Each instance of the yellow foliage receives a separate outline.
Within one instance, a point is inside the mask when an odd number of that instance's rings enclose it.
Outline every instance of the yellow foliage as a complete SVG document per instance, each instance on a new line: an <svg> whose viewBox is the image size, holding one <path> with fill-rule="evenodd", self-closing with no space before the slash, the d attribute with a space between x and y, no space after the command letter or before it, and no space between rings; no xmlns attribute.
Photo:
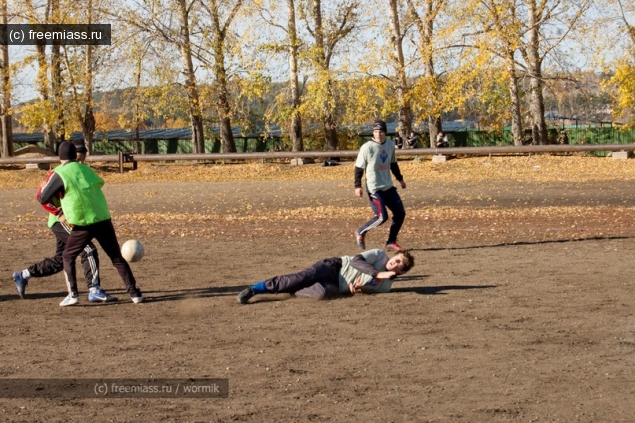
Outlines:
<svg viewBox="0 0 635 423"><path fill-rule="evenodd" d="M96 124L96 128L103 131L116 130L120 129L120 126L118 122L112 114L97 111L99 112L94 113Z"/></svg>
<svg viewBox="0 0 635 423"><path fill-rule="evenodd" d="M614 112L616 116L629 119L629 121L625 122L629 127L635 125L635 119L633 119L635 112L635 66L628 62L624 61L617 66L614 76L609 80L610 84L614 84L617 90L617 97L614 103Z"/></svg>
<svg viewBox="0 0 635 423"><path fill-rule="evenodd" d="M190 124L188 122L182 118L169 118L165 123L165 127L168 128L181 128L186 127Z"/></svg>
<svg viewBox="0 0 635 423"><path fill-rule="evenodd" d="M51 100L40 100L26 105L22 107L20 116L16 119L30 131L38 131L45 127L49 127L53 125L57 118L57 113L54 108Z"/></svg>

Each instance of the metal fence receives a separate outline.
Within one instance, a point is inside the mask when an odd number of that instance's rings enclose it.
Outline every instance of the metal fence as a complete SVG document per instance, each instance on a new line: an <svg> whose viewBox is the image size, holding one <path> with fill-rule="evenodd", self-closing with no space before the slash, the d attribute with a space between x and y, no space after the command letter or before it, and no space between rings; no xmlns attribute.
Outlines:
<svg viewBox="0 0 635 423"><path fill-rule="evenodd" d="M577 145L594 144L626 144L635 143L635 129L626 131L611 127L563 127L563 128L549 128L549 138L551 144ZM188 139L168 139L170 140L112 141L97 140L93 143L93 150L95 155L112 155L120 152L130 154L187 154L192 153L192 142ZM513 138L509 129L502 132L470 131L447 132L452 147L481 147L514 146ZM236 138L236 148L238 153L282 152L291 150L280 138L263 139L259 138ZM206 140L205 147L205 153L221 153L220 139ZM525 132L526 144L531 144L531 132ZM360 137L357 148L363 144L368 138ZM29 144L15 143L15 150ZM37 143L39 147L45 148L44 143ZM427 147L424 140L419 147ZM602 152L593 154L607 154Z"/></svg>
<svg viewBox="0 0 635 423"><path fill-rule="evenodd" d="M562 128L549 128L548 133L551 144L568 144L572 145L591 144L626 144L635 142L635 130L623 130L611 127L566 127ZM505 129L502 133L479 131L465 131L450 133L447 137L451 139L453 147L461 147L500 146L509 146L514 145L513 138L510 130ZM526 130L525 135L525 143L531 143L531 132Z"/></svg>

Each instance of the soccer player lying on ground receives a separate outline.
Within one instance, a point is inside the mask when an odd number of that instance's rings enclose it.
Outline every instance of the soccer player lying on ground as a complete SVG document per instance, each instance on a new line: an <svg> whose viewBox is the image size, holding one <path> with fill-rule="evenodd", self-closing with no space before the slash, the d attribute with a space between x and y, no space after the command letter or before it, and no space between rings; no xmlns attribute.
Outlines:
<svg viewBox="0 0 635 423"><path fill-rule="evenodd" d="M407 251L400 251L390 259L384 250L378 249L372 249L353 256L326 258L299 272L275 277L259 282L244 290L238 296L238 301L242 304L246 304L254 295L268 293L287 293L319 299L330 299L340 294L371 293L389 292L395 278L409 271L414 265L414 257Z"/></svg>

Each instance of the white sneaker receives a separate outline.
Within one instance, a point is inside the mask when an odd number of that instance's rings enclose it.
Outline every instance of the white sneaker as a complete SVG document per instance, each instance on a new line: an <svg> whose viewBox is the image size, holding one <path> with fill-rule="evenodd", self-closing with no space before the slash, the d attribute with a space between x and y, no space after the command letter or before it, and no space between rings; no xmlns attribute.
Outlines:
<svg viewBox="0 0 635 423"><path fill-rule="evenodd" d="M135 297L131 297L132 302L136 304L142 303L143 301L144 300L142 296L139 296Z"/></svg>
<svg viewBox="0 0 635 423"><path fill-rule="evenodd" d="M79 303L79 296L75 295L74 297L72 294L68 294L68 295L59 305L63 307L73 305L75 305Z"/></svg>

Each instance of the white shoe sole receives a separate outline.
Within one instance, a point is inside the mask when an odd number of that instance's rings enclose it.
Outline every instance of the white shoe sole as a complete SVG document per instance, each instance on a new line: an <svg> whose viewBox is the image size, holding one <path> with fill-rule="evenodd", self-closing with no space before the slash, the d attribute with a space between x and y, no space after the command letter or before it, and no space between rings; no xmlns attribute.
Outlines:
<svg viewBox="0 0 635 423"><path fill-rule="evenodd" d="M79 298L77 298L72 301L68 301L68 302L65 300L59 303L61 304L58 304L62 307L70 306L75 305L79 303Z"/></svg>

